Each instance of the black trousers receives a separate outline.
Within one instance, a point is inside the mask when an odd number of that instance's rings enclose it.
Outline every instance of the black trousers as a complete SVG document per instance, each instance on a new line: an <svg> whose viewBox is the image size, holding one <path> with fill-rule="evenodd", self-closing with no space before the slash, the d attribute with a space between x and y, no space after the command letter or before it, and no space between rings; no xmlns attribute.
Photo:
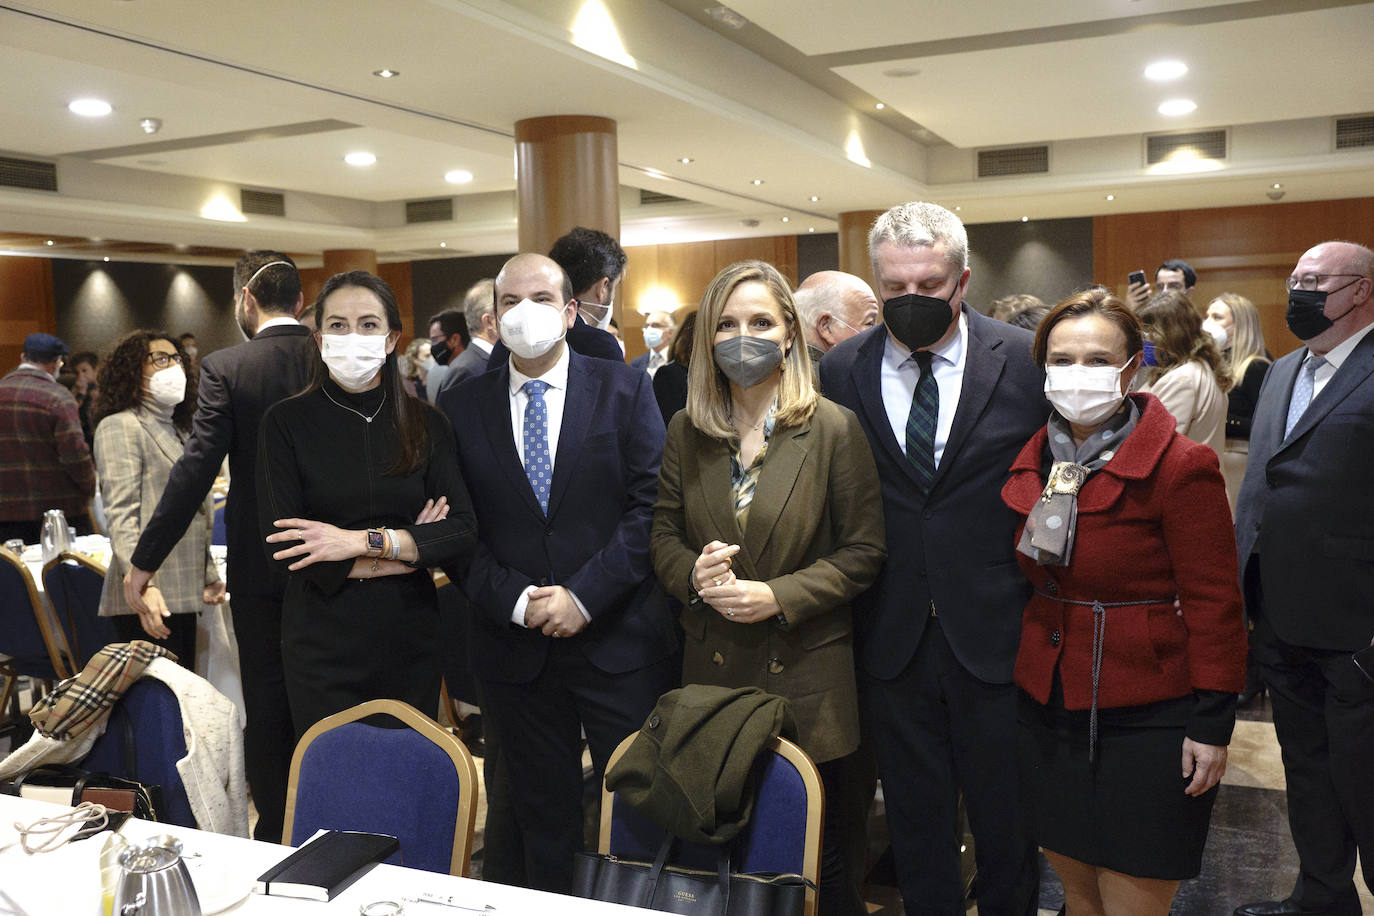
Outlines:
<svg viewBox="0 0 1374 916"><path fill-rule="evenodd" d="M936 619L931 619L911 663L895 679L881 680L859 673L861 708L877 759L901 894L906 914L963 916L965 910L957 841L957 803L961 791L976 844L978 911L983 916L1035 916L1038 899L1038 875L1036 851L1020 806L1016 757L1018 692L1013 684L986 684L967 671L954 656Z"/></svg>
<svg viewBox="0 0 1374 916"><path fill-rule="evenodd" d="M507 685L489 680L483 683L484 720L495 723L500 745L497 762L507 781L508 798L524 850L526 886L564 894L571 891L574 855L583 848L583 784L581 762L581 733L585 730L598 780L604 773L609 755L625 737L639 729L660 695L677 682L669 659L626 674L611 675L598 669L585 658L574 639L554 640L544 669L532 682Z"/></svg>
<svg viewBox="0 0 1374 916"><path fill-rule="evenodd" d="M1300 869L1291 898L1305 908L1346 916L1358 916L1362 909L1353 880L1358 848L1366 887L1374 891L1374 683L1364 677L1351 659L1351 651L1325 651L1293 645L1281 640L1265 618L1258 582L1258 561L1246 565L1246 604L1255 620L1251 646L1269 694L1287 782L1289 821Z"/></svg>
<svg viewBox="0 0 1374 916"><path fill-rule="evenodd" d="M175 654L179 664L189 670L195 670L198 613L177 613L164 618L164 623L171 632L166 639L156 639L145 632L137 614L120 614L110 618L119 640L124 642L143 640L159 646Z"/></svg>
<svg viewBox="0 0 1374 916"><path fill-rule="evenodd" d="M281 642L281 598L277 596L237 595L231 597L231 612L239 651L246 720L244 736L246 777L258 815L253 838L276 843L281 843L290 764L295 745L295 734L284 679Z"/></svg>

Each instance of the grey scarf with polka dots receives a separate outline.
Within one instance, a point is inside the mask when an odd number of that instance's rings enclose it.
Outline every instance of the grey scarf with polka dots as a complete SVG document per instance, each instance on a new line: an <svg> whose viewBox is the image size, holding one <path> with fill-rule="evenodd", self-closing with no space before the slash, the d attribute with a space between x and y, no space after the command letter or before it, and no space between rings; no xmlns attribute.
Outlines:
<svg viewBox="0 0 1374 916"><path fill-rule="evenodd" d="M1019 552L1036 560L1039 565L1068 566L1071 561L1077 523L1077 495L1089 475L1109 462L1121 444L1136 426L1141 411L1130 399L1126 399L1122 409L1110 417L1080 445L1075 446L1069 423L1056 412L1051 413L1047 426L1049 451L1053 461L1042 496L1031 510L1017 547Z"/></svg>

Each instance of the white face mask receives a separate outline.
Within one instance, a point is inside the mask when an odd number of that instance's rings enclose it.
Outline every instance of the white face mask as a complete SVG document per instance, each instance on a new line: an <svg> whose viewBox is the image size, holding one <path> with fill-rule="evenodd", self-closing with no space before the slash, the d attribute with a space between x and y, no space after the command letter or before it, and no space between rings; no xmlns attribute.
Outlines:
<svg viewBox="0 0 1374 916"><path fill-rule="evenodd" d="M380 371L386 357L386 347L389 335L349 334L321 334L322 357L334 381L347 391L360 391L372 381Z"/></svg>
<svg viewBox="0 0 1374 916"><path fill-rule="evenodd" d="M148 380L148 393L153 400L166 407L176 407L185 399L187 377L181 365L174 364L157 371Z"/></svg>
<svg viewBox="0 0 1374 916"><path fill-rule="evenodd" d="M642 332L644 341L647 347L651 349L657 349L662 345L665 332L661 328L645 327Z"/></svg>
<svg viewBox="0 0 1374 916"><path fill-rule="evenodd" d="M1085 427L1099 425L1119 409L1125 397L1120 384L1120 376L1129 363L1122 367L1108 366L1058 365L1047 366L1044 390L1048 399L1061 416L1072 424Z"/></svg>
<svg viewBox="0 0 1374 916"><path fill-rule="evenodd" d="M1229 333L1226 328L1209 319L1202 322L1202 329L1211 335L1218 350L1223 350L1227 347L1229 339Z"/></svg>
<svg viewBox="0 0 1374 916"><path fill-rule="evenodd" d="M505 312L500 319L500 336L510 351L523 359L536 359L547 353L564 338L566 332L565 309L522 299L519 303Z"/></svg>
<svg viewBox="0 0 1374 916"><path fill-rule="evenodd" d="M584 320L593 326L601 330L607 330L613 317L613 299L606 303L584 302L579 300L580 311ZM596 316L600 311L600 317Z"/></svg>

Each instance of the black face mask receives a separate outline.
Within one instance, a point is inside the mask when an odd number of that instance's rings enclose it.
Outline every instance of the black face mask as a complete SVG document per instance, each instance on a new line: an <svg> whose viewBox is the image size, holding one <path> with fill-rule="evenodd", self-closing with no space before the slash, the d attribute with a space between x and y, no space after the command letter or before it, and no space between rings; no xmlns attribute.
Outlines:
<svg viewBox="0 0 1374 916"><path fill-rule="evenodd" d="M883 304L883 317L886 325L896 339L913 351L926 347L940 339L949 327L952 319L951 306L953 291L948 300L916 294L907 294L885 300Z"/></svg>
<svg viewBox="0 0 1374 916"><path fill-rule="evenodd" d="M431 344L431 356L438 365L447 365L452 354L446 339Z"/></svg>
<svg viewBox="0 0 1374 916"><path fill-rule="evenodd" d="M1335 319L1327 317L1323 312L1329 291L1294 289L1289 291L1289 297L1286 314L1286 322L1290 330L1302 340L1312 339L1333 326L1334 322L1354 309L1354 304Z"/></svg>
<svg viewBox="0 0 1374 916"><path fill-rule="evenodd" d="M773 374L783 362L784 352L775 341L749 336L737 336L718 342L713 348L713 355L717 366L728 379L743 388L751 388Z"/></svg>

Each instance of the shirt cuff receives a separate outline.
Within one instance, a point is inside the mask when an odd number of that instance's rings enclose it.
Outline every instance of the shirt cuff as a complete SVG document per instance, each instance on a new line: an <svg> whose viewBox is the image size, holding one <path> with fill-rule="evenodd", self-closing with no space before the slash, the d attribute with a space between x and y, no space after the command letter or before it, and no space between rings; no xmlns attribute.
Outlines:
<svg viewBox="0 0 1374 916"><path fill-rule="evenodd" d="M531 585L526 588L517 599L511 615L511 621L518 626L525 627L525 614L530 597L537 586ZM570 589L568 593L586 621L590 623L592 619L584 604Z"/></svg>

